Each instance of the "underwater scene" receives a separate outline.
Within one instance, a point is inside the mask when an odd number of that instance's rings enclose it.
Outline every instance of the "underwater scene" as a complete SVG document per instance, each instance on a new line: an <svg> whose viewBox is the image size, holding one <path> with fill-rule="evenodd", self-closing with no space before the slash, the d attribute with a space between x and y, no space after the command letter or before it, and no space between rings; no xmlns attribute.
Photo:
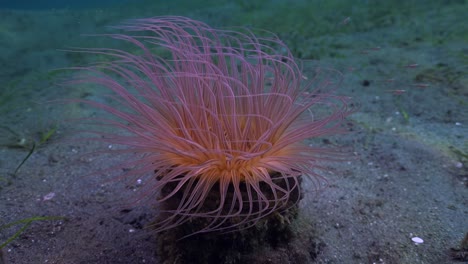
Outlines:
<svg viewBox="0 0 468 264"><path fill-rule="evenodd" d="M70 264L78 263L235 264L272 264L341 263L421 264L468 263L468 0L425 1L413 0L374 1L316 0L155 0L45 1L19 0L0 3L0 264L45 263Z"/></svg>

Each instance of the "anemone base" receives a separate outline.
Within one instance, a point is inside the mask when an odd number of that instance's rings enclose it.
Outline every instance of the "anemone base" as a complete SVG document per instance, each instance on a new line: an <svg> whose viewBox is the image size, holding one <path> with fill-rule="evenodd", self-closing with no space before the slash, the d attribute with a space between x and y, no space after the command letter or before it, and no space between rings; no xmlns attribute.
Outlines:
<svg viewBox="0 0 468 264"><path fill-rule="evenodd" d="M296 218L297 214L297 208L291 208L281 214L277 213L268 216L261 220L253 227L223 234L217 233L202 233L187 237L180 240L180 238L192 233L199 228L203 221L195 220L159 234L158 237L158 254L163 263L191 264L220 263L232 264L237 263L269 263L265 262L253 261L256 257L253 253L264 248L275 248L286 245L294 237L294 233L291 229L290 222Z"/></svg>
<svg viewBox="0 0 468 264"><path fill-rule="evenodd" d="M236 230L229 232L214 232L193 234L209 225L211 220L203 218L193 218L179 226L159 233L158 238L157 253L162 263L167 264L208 264L212 263L223 264L250 263L255 264L272 263L307 263L311 260L310 255L310 249L295 245L292 241L297 237L292 224L298 215L298 202L302 196L299 188L295 188L290 194L290 199L282 210L277 211L258 220L253 227L247 228L240 226ZM219 201L219 193L216 188L212 189L204 205L209 206L208 211L219 206L215 201ZM162 204L163 209L170 210L176 208L180 201L181 196L176 195ZM291 186L293 179L287 181L282 178L282 182L275 182L280 185ZM269 187L263 186L264 194L273 199L273 194L268 192ZM241 220L233 218L229 220L228 225L234 225ZM159 216L159 220L165 220L165 214ZM170 191L171 186L167 186L166 191ZM274 256L276 253L283 257Z"/></svg>

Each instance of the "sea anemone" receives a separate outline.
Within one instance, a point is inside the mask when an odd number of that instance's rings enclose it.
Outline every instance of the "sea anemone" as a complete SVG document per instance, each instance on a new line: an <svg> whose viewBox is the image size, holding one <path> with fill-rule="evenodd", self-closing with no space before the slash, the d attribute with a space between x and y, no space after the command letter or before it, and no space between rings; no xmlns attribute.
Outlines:
<svg viewBox="0 0 468 264"><path fill-rule="evenodd" d="M112 132L97 131L99 141L126 146L125 151L135 158L120 165L130 169L123 177L150 175L143 183L140 198L149 198L161 206L164 216L158 220L156 230L162 231L202 218L205 222L192 232L228 231L248 228L267 216L287 209L297 204L301 196L301 177L312 180L316 188L323 187L324 179L318 172L321 161L337 158L338 150L311 144L305 140L343 132L342 121L353 111L348 106L348 98L335 95L332 90L339 84L338 71L317 68L307 75L293 57L287 46L271 33L262 32L266 37L258 37L249 29L225 30L214 29L201 22L181 17L157 17L129 21L117 27L125 33L105 35L132 45L130 50L102 48L75 50L81 52L96 54L107 59L87 67L77 68L90 72L81 81L102 86L112 91L115 105L92 101L85 103L109 112L114 117L98 119L101 124L111 126Z"/></svg>

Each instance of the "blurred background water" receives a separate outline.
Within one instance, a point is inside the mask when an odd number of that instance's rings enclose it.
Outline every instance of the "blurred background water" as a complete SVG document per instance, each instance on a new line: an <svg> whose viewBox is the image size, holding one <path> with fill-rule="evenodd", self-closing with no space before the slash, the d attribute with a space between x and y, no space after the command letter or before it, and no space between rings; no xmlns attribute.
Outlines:
<svg viewBox="0 0 468 264"><path fill-rule="evenodd" d="M74 8L72 9L91 8L102 7L121 4L123 3L136 2L139 0L103 0L95 1L89 0L73 1L51 0L43 0L39 1L29 0L0 0L0 8L4 8L26 10L40 10L55 9Z"/></svg>

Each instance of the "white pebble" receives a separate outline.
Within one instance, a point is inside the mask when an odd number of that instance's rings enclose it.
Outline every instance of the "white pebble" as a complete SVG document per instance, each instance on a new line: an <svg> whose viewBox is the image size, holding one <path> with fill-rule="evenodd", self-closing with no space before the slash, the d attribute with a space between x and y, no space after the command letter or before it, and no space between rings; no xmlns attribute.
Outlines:
<svg viewBox="0 0 468 264"><path fill-rule="evenodd" d="M418 237L414 237L413 236L412 241L417 244L422 244L424 242L422 238Z"/></svg>

